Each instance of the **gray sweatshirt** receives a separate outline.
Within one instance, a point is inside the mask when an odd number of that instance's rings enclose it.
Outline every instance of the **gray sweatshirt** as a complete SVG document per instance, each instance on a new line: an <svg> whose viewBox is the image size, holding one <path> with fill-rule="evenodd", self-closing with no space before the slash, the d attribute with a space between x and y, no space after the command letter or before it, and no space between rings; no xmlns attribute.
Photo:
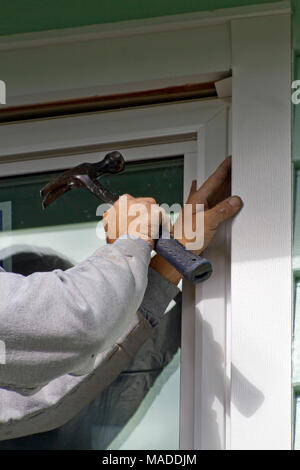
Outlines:
<svg viewBox="0 0 300 470"><path fill-rule="evenodd" d="M6 344L6 364L0 365L0 439L7 439L48 430L64 424L118 376L152 332L152 327L155 322L153 311L162 315L170 300L178 293L178 289L150 270L148 283L148 267L151 251L143 241L125 239L100 249L84 262L66 271L56 270L49 273L35 273L28 277L4 272L0 274L2 301L0 307L0 340ZM158 309L154 297L158 298L160 304Z"/></svg>

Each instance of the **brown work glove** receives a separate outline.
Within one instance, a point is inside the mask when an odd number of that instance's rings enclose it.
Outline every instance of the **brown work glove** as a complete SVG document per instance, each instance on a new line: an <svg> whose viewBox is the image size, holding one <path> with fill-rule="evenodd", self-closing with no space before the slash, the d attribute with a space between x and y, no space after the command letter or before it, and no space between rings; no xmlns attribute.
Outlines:
<svg viewBox="0 0 300 470"><path fill-rule="evenodd" d="M235 216L243 206L243 202L239 196L235 196L229 197L231 190L231 157L227 157L217 169L197 191L196 181L192 182L190 193L185 204L192 204L192 218L191 222L193 230L195 230L196 224L196 204L204 204L204 238L203 243L200 248L193 250L196 254L200 254L209 244L214 236L220 223ZM157 255L152 258L150 266L171 282L177 284L182 276L165 260L161 256ZM193 240L186 240L185 237L176 237L176 227L180 224L184 225L185 207L181 213L175 223L172 231L175 237L185 246L190 250L189 246Z"/></svg>
<svg viewBox="0 0 300 470"><path fill-rule="evenodd" d="M196 213L197 211L196 204L204 204L204 238L202 246L192 251L199 254L207 247L214 236L220 223L235 216L239 211L243 204L240 196L233 196L229 197L231 190L231 157L227 157L217 169L197 191L196 179L192 183L190 191L186 204L192 204L192 215L191 224L194 231L196 227ZM179 225L184 226L185 209L184 207L175 224L173 232L175 237L184 245L189 249L189 244L193 244L193 240L187 240L184 235L184 230L182 237L176 237L176 229ZM180 230L177 231L181 234Z"/></svg>

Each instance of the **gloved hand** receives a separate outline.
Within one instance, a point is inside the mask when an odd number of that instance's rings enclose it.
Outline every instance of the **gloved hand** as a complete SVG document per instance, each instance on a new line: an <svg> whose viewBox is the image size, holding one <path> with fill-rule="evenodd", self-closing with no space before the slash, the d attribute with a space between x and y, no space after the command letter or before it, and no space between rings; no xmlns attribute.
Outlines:
<svg viewBox="0 0 300 470"><path fill-rule="evenodd" d="M154 240L158 238L160 225L163 217L166 217L164 212L156 203L155 199L149 197L143 198L135 198L128 194L123 194L114 204L109 210L104 213L103 218L103 223L108 243L112 243L118 238L123 235L127 235L141 239L148 243L152 249L154 246Z"/></svg>
<svg viewBox="0 0 300 470"><path fill-rule="evenodd" d="M184 236L184 231L178 230L179 234L183 236L176 236L177 229L184 225L185 213L190 214L185 206L175 223L173 229L174 237L178 239L183 245L197 254L200 254L207 247L214 236L220 223L235 216L242 207L243 203L239 196L233 196L229 197L231 190L231 157L227 157L201 187L197 191L197 183L195 179L192 183L190 193L186 202L186 206L191 205L191 217L187 225L191 225L194 232L196 227L197 208L197 204L204 204L204 209L203 220L204 238L203 242L200 246L193 249L194 240L188 239Z"/></svg>
<svg viewBox="0 0 300 470"><path fill-rule="evenodd" d="M192 216L187 225L191 224L194 232L196 225L197 204L204 204L203 222L204 238L203 242L199 248L194 250L192 248L193 240L187 240L184 236L184 230L182 236L176 236L181 232L180 227L184 227L185 207L182 211L175 223L172 232L174 236L187 248L199 254L208 246L215 234L220 223L235 216L242 207L243 203L239 196L235 196L229 197L231 190L231 157L227 157L217 169L197 191L196 181L192 182L189 196L185 204L192 204ZM177 285L181 278L181 274L162 257L156 254L151 261L150 266L171 282Z"/></svg>

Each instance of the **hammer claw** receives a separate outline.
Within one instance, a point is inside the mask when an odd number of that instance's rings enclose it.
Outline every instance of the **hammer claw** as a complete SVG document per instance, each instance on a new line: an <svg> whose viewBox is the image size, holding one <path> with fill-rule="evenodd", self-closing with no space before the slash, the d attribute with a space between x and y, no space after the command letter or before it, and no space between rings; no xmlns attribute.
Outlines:
<svg viewBox="0 0 300 470"><path fill-rule="evenodd" d="M66 171L53 180L48 183L41 189L40 193L43 200L42 205L44 209L64 193L75 188L84 188L92 192L97 197L107 202L113 202L116 198L114 194L104 188L96 179L105 174L116 174L122 172L125 166L125 161L123 156L117 151L108 153L102 161L95 163L84 163L76 166L76 167Z"/></svg>
<svg viewBox="0 0 300 470"><path fill-rule="evenodd" d="M63 194L69 191L71 188L65 185L66 186L61 186L53 190L48 192L43 188L40 193L43 198L42 203L42 208L45 209L53 202L59 197Z"/></svg>

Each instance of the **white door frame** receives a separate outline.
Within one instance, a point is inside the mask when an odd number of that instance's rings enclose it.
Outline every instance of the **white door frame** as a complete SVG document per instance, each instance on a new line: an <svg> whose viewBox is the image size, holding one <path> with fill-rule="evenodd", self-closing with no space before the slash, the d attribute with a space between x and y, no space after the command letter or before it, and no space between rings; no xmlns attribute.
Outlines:
<svg viewBox="0 0 300 470"><path fill-rule="evenodd" d="M163 56L159 56L157 75L152 69L147 76L138 76L139 86L153 86L176 75L176 80L184 82L188 70L189 82L197 81L200 74L216 73L232 68L233 81L232 96L232 128L233 192L243 198L246 206L233 224L231 240L231 261L226 258L226 251L208 253L214 261L215 272L223 274L210 280L193 294L188 288L184 301L188 319L195 322L195 345L193 385L192 406L185 405L189 419L183 418L191 428L181 444L183 448L290 449L292 432L291 397L292 288L291 263L292 190L291 185L291 120L290 97L291 71L290 12L288 2L277 2L272 5L237 10L236 16L230 9L223 17L202 17L194 23L171 24L167 21L159 26L164 33L160 38L167 38L161 50L170 51L171 63L162 67ZM197 168L186 165L186 174L197 172L199 183L203 180L213 164L223 157L226 146L218 143L225 138L226 104L216 100L197 102L37 121L0 126L0 171L3 175L20 174L68 167L87 157L90 161L99 157L99 152L90 152L89 146L96 145L102 152L122 143L131 159L138 159L133 147L143 145L147 154L147 142L160 143L161 147L173 145L176 154L176 142L197 139L197 148L186 152L197 154ZM188 44L192 37L205 38L208 33L216 53L212 62L204 47L192 49L184 75L180 68L185 52L181 49L172 55L172 38L175 32ZM10 61L17 56L16 42L12 45L3 44L0 59ZM61 50L62 56L68 50L60 44L43 45L52 58ZM216 243L230 244L229 229L224 229ZM135 88L135 69L130 67L125 79ZM151 56L155 58L156 45L150 41L143 43ZM39 97L54 93L50 86L39 91ZM87 150L75 155L71 151L79 145ZM78 38L68 42L68 47L77 47ZM38 43L27 46L29 51L42 46ZM106 77L101 86L105 88L110 77ZM187 155L186 162L195 160L192 155ZM114 40L125 41L120 33ZM29 92L23 102L33 99ZM194 305L196 309L195 319L191 319ZM68 149L68 156L64 155L63 149ZM219 128L218 140L214 131ZM182 333L188 335L184 326ZM223 360L224 366L218 375Z"/></svg>

